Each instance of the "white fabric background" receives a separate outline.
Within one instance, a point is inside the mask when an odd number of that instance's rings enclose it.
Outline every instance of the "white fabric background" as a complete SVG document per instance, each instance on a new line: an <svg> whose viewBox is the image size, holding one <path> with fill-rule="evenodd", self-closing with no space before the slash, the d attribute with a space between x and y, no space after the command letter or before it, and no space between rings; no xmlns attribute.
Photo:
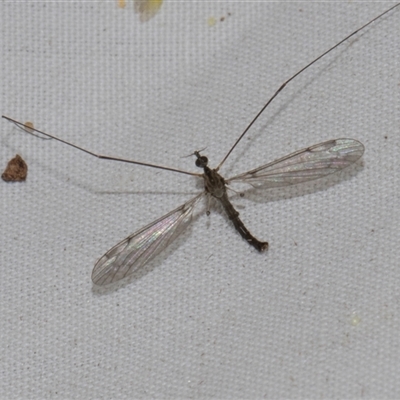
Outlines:
<svg viewBox="0 0 400 400"><path fill-rule="evenodd" d="M284 90L227 161L221 173L229 177L296 150L331 138L350 137L362 141L367 149L362 161L338 176L291 191L275 191L233 199L246 225L258 238L270 241L269 251L260 255L243 241L217 206L208 218L202 204L191 228L157 259L128 282L108 290L97 290L89 278L95 260L121 239L188 200L202 187L193 177L98 160L59 143L28 136L3 119L1 124L0 157L2 168L17 152L28 162L29 174L26 183L0 183L1 202L0 297L0 398L103 398L400 398L400 339L399 190L400 118L400 8L378 22L300 76ZM193 2L165 1L156 18L141 24L130 1L123 10L114 2L1 2L1 113L22 121L32 121L36 127L98 152L196 171L193 158L183 157L204 146L213 166L219 162L246 125L281 83L322 52L394 3ZM209 25L209 17L216 17L215 27Z"/></svg>

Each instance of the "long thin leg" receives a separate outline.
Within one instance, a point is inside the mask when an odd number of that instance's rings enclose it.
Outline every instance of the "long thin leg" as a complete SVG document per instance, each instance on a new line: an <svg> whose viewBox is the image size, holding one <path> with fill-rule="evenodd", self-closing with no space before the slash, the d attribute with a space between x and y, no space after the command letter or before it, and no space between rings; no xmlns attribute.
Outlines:
<svg viewBox="0 0 400 400"><path fill-rule="evenodd" d="M31 127L4 115L1 117L13 123L26 132L32 135L32 131L42 134L49 138L54 139L60 142L70 146L79 150L100 159L110 160L128 163L149 167L156 168L189 175L202 177L202 174L194 173L173 168L164 166L147 163L131 160L121 158L112 156L98 154L76 145L72 143L52 135Z"/></svg>
<svg viewBox="0 0 400 400"><path fill-rule="evenodd" d="M300 74L326 55L346 41L353 36L389 12L400 5L400 3L398 3L376 17L356 30L354 32L347 36L335 45L316 58L311 62L301 69L290 78L284 82L274 94L268 101L261 109L250 123L236 141L229 151L225 156L216 169L218 171L222 165L226 160L237 145L259 117L269 105L277 96L284 88L287 84L297 77Z"/></svg>

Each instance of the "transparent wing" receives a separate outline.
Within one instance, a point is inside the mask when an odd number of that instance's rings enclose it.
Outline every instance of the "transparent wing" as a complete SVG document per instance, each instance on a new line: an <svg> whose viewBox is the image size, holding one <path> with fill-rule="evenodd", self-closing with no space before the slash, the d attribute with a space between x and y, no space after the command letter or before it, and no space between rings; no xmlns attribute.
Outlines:
<svg viewBox="0 0 400 400"><path fill-rule="evenodd" d="M236 181L247 183L255 187L270 188L288 186L320 178L336 172L345 168L357 161L364 154L364 146L360 142L350 139L336 139L315 145L295 152L284 157L250 171L226 180L227 184Z"/></svg>
<svg viewBox="0 0 400 400"><path fill-rule="evenodd" d="M204 193L200 193L196 197L131 235L116 245L97 261L92 272L92 281L97 285L105 285L115 282L124 278L144 265L158 254L183 232L190 223L193 209Z"/></svg>

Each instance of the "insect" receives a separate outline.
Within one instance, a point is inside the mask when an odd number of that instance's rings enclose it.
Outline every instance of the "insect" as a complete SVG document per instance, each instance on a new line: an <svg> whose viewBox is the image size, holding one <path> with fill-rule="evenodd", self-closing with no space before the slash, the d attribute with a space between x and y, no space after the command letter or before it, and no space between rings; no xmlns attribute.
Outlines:
<svg viewBox="0 0 400 400"><path fill-rule="evenodd" d="M364 146L359 141L347 138L330 140L301 150L242 174L226 179L219 174L220 168L258 118L283 89L289 83L305 70L360 31L381 17L400 5L400 3L390 8L349 35L308 64L283 83L257 114L236 141L216 168L212 170L208 165L208 158L196 150L192 155L196 157L195 163L197 167L202 169L203 173L195 173L159 165L98 154L54 136L36 129L34 131L48 138L54 139L98 158L123 162L149 167L162 169L198 177L204 180L204 191L169 213L137 231L113 247L97 261L92 272L92 281L97 285L105 285L121 280L149 262L182 233L189 226L194 208L205 195L219 201L238 232L249 244L261 252L268 248L268 243L261 241L254 237L239 218L239 214L230 202L226 191L231 183L240 182L248 184L257 189L264 189L288 186L324 177L346 168L361 158L364 152ZM2 116L30 134L33 129L13 119Z"/></svg>

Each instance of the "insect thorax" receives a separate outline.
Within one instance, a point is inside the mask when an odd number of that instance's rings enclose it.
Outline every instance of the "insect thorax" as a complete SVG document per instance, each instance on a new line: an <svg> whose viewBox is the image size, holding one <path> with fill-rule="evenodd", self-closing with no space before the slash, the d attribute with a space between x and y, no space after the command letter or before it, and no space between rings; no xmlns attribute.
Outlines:
<svg viewBox="0 0 400 400"><path fill-rule="evenodd" d="M217 198L221 198L226 192L226 187L224 178L214 169L211 169L205 165L204 170L203 178L204 180L205 190L213 196Z"/></svg>

